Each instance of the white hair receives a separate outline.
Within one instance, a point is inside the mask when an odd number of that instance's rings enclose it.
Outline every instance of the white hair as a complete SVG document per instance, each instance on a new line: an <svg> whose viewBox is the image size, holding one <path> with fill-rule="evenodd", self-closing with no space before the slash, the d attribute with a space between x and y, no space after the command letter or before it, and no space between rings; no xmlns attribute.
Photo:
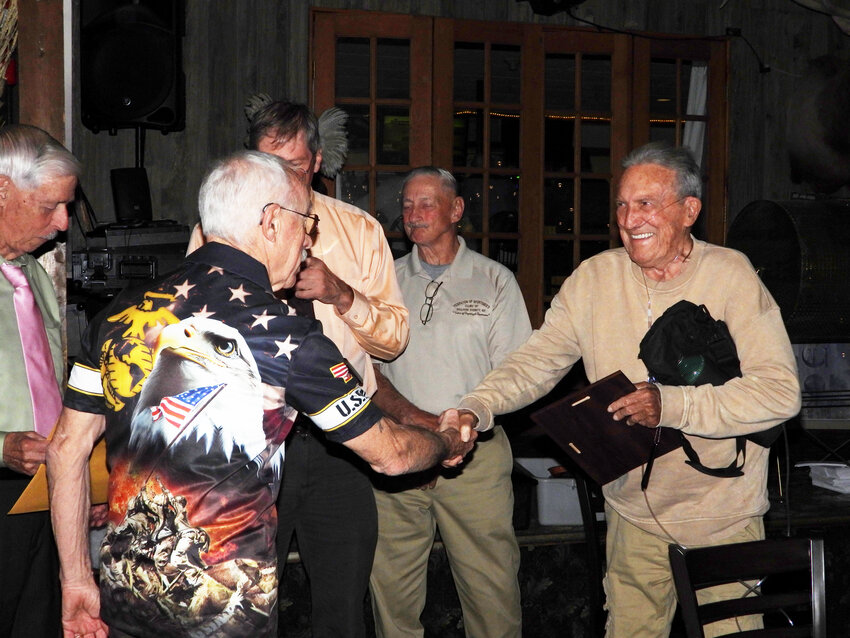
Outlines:
<svg viewBox="0 0 850 638"><path fill-rule="evenodd" d="M81 163L65 147L43 130L32 125L7 125L0 129L0 174L9 177L18 189L29 190L38 189L50 180L63 177L73 177L79 179L82 169Z"/></svg>
<svg viewBox="0 0 850 638"><path fill-rule="evenodd" d="M198 201L201 224L205 234L219 237L238 245L245 245L250 235L261 222L264 205L272 202L297 209L304 202L291 202L300 193L307 200L307 191L298 174L283 160L273 155L256 151L239 151L215 163L204 179L199 191Z"/></svg>

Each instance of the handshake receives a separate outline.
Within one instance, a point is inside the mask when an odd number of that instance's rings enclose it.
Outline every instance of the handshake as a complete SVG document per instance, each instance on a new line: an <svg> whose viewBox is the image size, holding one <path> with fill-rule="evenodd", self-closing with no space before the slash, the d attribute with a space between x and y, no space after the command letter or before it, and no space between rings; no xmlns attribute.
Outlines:
<svg viewBox="0 0 850 638"><path fill-rule="evenodd" d="M477 418L471 411L458 409L446 409L438 418L438 431L444 438L448 445L448 452L441 464L446 467L455 467L461 464L464 458L472 449L477 438L477 432L474 428L477 423Z"/></svg>

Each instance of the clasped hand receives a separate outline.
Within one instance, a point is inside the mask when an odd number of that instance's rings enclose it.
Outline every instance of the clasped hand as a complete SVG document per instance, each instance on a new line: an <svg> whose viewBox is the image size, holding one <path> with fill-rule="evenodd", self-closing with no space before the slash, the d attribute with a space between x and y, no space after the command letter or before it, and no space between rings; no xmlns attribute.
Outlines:
<svg viewBox="0 0 850 638"><path fill-rule="evenodd" d="M472 449L477 438L477 433L474 429L474 424L468 412L455 409L447 409L440 415L439 420L440 432L451 433L453 441L450 453L441 464L446 467L455 467L461 464L464 458Z"/></svg>
<svg viewBox="0 0 850 638"><path fill-rule="evenodd" d="M623 420L629 425L639 425L649 428L656 428L660 422L661 412L661 398L660 391L656 385L648 382L640 382L635 384L636 390L615 401L608 406L608 412L613 414L613 418L618 421Z"/></svg>

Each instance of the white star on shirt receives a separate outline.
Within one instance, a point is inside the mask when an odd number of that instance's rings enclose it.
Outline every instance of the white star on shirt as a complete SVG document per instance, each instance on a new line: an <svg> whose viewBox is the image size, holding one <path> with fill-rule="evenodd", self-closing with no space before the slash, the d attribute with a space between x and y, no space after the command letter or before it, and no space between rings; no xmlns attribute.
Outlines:
<svg viewBox="0 0 850 638"><path fill-rule="evenodd" d="M288 335L285 341L281 342L276 340L275 343L278 347L278 352L274 356L276 358L282 355L284 355L291 360L291 354L298 346L291 342L291 335Z"/></svg>
<svg viewBox="0 0 850 638"><path fill-rule="evenodd" d="M214 266L212 266L207 273L208 274L216 273L222 275L224 274L223 268Z"/></svg>
<svg viewBox="0 0 850 638"><path fill-rule="evenodd" d="M269 315L266 309L264 309L262 315L251 315L255 318L255 322L251 325L251 329L252 328L258 325L262 325L268 331L268 324L271 319L276 317L273 315Z"/></svg>
<svg viewBox="0 0 850 638"><path fill-rule="evenodd" d="M295 308L288 304L287 305L287 315L289 316L293 316L297 314Z"/></svg>
<svg viewBox="0 0 850 638"><path fill-rule="evenodd" d="M174 287L176 291L175 298L182 296L188 300L188 291L195 287L195 284L189 284L188 279L181 284Z"/></svg>
<svg viewBox="0 0 850 638"><path fill-rule="evenodd" d="M231 296L229 300L230 301L237 299L245 303L246 297L253 294L244 290L244 285L240 284L239 288L228 288L231 292Z"/></svg>
<svg viewBox="0 0 850 638"><path fill-rule="evenodd" d="M212 315L216 313L212 311L208 311L206 303L203 308L193 314L193 316L201 318L208 318L212 316Z"/></svg>

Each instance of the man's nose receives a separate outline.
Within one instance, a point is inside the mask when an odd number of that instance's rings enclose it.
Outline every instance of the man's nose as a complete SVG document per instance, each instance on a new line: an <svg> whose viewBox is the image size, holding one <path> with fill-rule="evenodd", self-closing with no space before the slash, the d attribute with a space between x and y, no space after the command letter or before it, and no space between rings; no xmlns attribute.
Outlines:
<svg viewBox="0 0 850 638"><path fill-rule="evenodd" d="M67 204L60 204L53 216L52 225L59 231L63 231L67 230L69 223L69 212Z"/></svg>
<svg viewBox="0 0 850 638"><path fill-rule="evenodd" d="M627 229L633 229L642 225L646 220L645 215L642 214L638 205L626 204L619 208L618 213L618 222L621 227Z"/></svg>

